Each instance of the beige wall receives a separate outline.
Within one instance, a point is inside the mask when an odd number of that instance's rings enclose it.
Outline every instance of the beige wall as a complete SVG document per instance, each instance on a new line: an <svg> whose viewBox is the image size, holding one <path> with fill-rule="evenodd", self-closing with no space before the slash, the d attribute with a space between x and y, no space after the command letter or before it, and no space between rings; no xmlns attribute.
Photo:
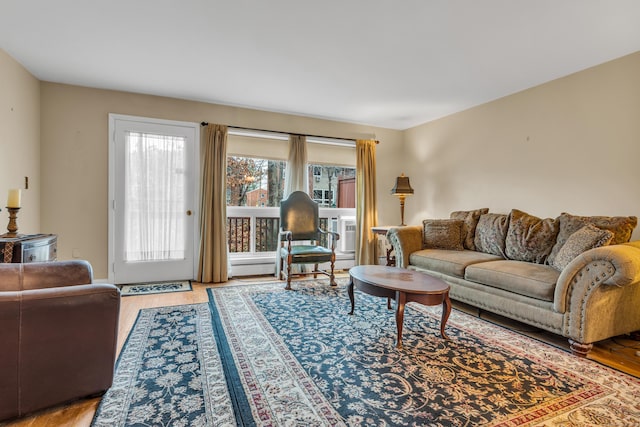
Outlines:
<svg viewBox="0 0 640 427"><path fill-rule="evenodd" d="M451 210L488 207L495 212L507 212L514 207L538 216L553 217L563 211L587 215L640 215L640 170L636 165L640 148L640 52L466 111L401 132L352 124L158 97L40 82L0 49L0 149L3 165L0 172L0 205L8 189L22 186L25 175L30 177L31 189L25 193L19 224L24 232L50 232L59 234L59 259L70 259L75 248L79 257L92 261L97 279L107 277L107 230L108 114L113 113L198 122L203 120L231 125L290 132L354 138L375 134L381 142L377 148L377 189L380 224L399 223L398 200L388 193L395 177L402 172L409 175L416 193L406 201L406 222L417 224L427 217L447 217Z"/></svg>
<svg viewBox="0 0 640 427"><path fill-rule="evenodd" d="M22 188L22 208L18 214L19 233L31 234L40 232L40 102L39 81L5 52L0 49L0 210L0 234L7 233L8 215L5 208L9 188ZM25 177L29 177L29 190L25 192Z"/></svg>
<svg viewBox="0 0 640 427"><path fill-rule="evenodd" d="M640 52L616 60L406 131L404 156L409 166L406 171L416 192L414 197L407 199L406 214L409 222L417 224L425 218L444 218L453 210L487 207L492 211L507 213L514 207L540 217L555 217L563 211L579 215L640 215ZM637 229L634 239L640 237Z"/></svg>
<svg viewBox="0 0 640 427"><path fill-rule="evenodd" d="M59 234L59 259L70 259L74 255L92 262L96 278L107 278L108 228L108 114L113 113L192 122L205 121L230 125L297 133L353 138L369 136L374 133L381 142L378 146L379 166L378 178L390 188L395 168L391 165L400 163L402 132L358 125L181 100L41 82L43 211L42 228ZM394 217L396 205L390 215L385 212L393 207L380 206L380 218ZM387 193L385 185L379 192Z"/></svg>

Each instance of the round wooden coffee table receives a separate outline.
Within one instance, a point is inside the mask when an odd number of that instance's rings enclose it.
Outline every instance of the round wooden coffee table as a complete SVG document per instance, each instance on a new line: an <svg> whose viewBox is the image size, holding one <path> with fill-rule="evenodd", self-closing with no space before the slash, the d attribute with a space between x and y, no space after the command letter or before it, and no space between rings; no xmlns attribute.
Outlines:
<svg viewBox="0 0 640 427"><path fill-rule="evenodd" d="M348 291L351 304L350 316L354 314L355 305L354 292L355 288L370 295L394 299L396 303L397 349L402 349L402 334L405 304L409 302L417 302L424 305L434 305L443 304L440 331L443 338L448 339L444 329L451 311L451 303L449 297L449 285L442 280L424 273L406 269L377 265L363 265L354 267L349 270L350 280Z"/></svg>

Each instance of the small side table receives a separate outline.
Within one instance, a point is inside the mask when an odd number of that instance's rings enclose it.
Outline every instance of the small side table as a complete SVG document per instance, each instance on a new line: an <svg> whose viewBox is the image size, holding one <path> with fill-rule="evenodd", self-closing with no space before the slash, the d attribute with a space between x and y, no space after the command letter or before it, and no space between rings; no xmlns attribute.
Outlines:
<svg viewBox="0 0 640 427"><path fill-rule="evenodd" d="M385 236L390 229L399 226L376 226L371 228L372 232L377 235ZM386 266L396 266L396 261L395 256L390 255L393 251L393 247L389 246L386 250Z"/></svg>
<svg viewBox="0 0 640 427"><path fill-rule="evenodd" d="M0 263L19 263L46 262L55 261L57 258L57 235L51 234L43 234L23 235L21 234L15 237L5 237L0 234Z"/></svg>

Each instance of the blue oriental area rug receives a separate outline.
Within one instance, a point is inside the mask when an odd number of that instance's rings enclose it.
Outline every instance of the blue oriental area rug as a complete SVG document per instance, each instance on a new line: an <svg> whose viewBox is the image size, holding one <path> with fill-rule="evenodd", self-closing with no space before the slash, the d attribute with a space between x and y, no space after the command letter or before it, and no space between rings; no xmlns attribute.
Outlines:
<svg viewBox="0 0 640 427"><path fill-rule="evenodd" d="M407 304L404 323L404 350L395 349L396 332L394 311L386 309L387 301L357 292L355 316L348 315L350 305L344 281L338 288L330 288L324 280L298 282L294 291L285 291L282 283L222 287L208 290L211 303L143 310L119 361L114 387L107 393L94 420L94 425L310 426L587 426L640 426L640 380L605 367L455 310L447 322L448 341L439 336L441 308ZM128 349L134 345L138 355L124 363Z"/></svg>
<svg viewBox="0 0 640 427"><path fill-rule="evenodd" d="M212 328L210 312L207 303L155 308L141 310L134 326L119 356L113 385L104 395L91 426L109 427L120 426L173 426L180 427L203 426L236 426L233 402L229 395L221 362Z"/></svg>

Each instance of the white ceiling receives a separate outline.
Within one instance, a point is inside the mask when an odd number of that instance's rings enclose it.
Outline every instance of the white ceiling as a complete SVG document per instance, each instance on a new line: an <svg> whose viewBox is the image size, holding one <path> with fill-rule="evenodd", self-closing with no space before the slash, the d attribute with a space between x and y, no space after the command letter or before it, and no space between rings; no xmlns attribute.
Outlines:
<svg viewBox="0 0 640 427"><path fill-rule="evenodd" d="M196 100L399 129L405 129L640 50L640 0L211 0L0 0L0 46L40 80Z"/></svg>

